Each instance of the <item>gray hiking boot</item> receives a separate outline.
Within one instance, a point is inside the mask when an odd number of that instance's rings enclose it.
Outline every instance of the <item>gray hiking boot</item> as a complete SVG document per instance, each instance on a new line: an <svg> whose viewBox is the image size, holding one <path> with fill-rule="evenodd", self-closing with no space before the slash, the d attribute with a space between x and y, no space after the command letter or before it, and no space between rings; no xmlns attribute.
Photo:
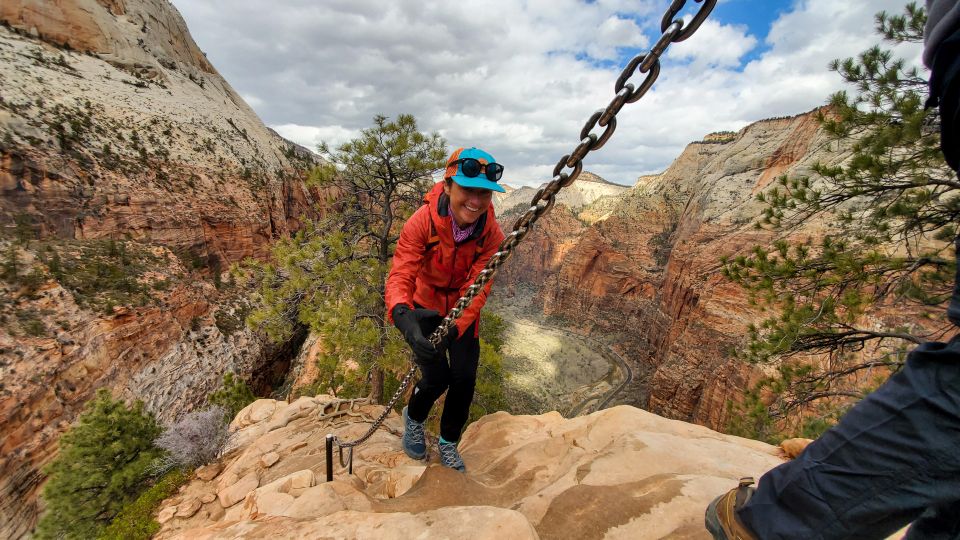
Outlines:
<svg viewBox="0 0 960 540"><path fill-rule="evenodd" d="M402 414L404 425L404 432L402 440L402 446L405 453L412 459L423 460L426 456L426 446L424 430L424 424L421 422L417 422L409 418L407 412L407 407L403 407Z"/></svg>
<svg viewBox="0 0 960 540"><path fill-rule="evenodd" d="M438 442L438 446L441 464L444 466L455 469L461 472L465 472L465 465L458 451L456 442L447 442L441 438Z"/></svg>

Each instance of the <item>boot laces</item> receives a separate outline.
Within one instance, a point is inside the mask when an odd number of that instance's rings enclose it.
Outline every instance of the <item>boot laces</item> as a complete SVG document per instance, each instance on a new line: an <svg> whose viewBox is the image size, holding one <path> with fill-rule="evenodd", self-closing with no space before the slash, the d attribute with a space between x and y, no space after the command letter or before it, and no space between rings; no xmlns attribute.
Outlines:
<svg viewBox="0 0 960 540"><path fill-rule="evenodd" d="M453 468L460 468L464 466L463 461L458 451L456 443L439 443L439 449L441 461L445 466Z"/></svg>
<svg viewBox="0 0 960 540"><path fill-rule="evenodd" d="M424 424L416 422L408 417L406 423L406 434L412 443L422 443L425 441L424 428Z"/></svg>

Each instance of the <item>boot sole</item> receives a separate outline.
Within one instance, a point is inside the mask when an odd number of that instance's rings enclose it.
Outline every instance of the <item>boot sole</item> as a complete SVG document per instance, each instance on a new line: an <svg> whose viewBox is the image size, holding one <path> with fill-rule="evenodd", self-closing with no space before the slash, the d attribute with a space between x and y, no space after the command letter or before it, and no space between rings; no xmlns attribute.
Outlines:
<svg viewBox="0 0 960 540"><path fill-rule="evenodd" d="M704 518L705 526L712 535L715 540L728 540L728 538L719 522L719 518L717 508L719 502L723 497L722 495L715 498L708 506Z"/></svg>
<svg viewBox="0 0 960 540"><path fill-rule="evenodd" d="M405 454L406 455L412 459L417 460L421 460L421 461L425 459L427 455L425 451L422 455L417 455L405 447L404 446L403 450Z"/></svg>

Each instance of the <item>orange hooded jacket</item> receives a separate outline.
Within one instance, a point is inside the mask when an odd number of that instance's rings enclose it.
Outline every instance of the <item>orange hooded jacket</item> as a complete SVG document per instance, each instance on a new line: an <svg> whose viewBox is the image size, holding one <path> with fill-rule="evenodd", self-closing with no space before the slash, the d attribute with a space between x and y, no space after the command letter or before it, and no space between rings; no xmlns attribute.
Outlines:
<svg viewBox="0 0 960 540"><path fill-rule="evenodd" d="M453 307L496 251L505 237L495 218L493 204L480 219L472 234L460 244L453 244L452 218L448 213L448 198L440 181L426 196L425 202L404 225L394 254L392 267L386 282L385 297L388 319L392 321L392 310L398 303L413 307L414 303L439 312L442 317ZM476 321L489 293L492 282L488 282L456 322L459 337ZM474 336L479 335L479 323Z"/></svg>

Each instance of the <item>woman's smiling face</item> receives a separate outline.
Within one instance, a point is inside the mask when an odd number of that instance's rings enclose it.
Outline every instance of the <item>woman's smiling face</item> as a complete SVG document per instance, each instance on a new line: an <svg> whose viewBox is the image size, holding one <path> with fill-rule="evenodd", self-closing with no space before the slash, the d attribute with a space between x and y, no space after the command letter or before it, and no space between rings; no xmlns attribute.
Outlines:
<svg viewBox="0 0 960 540"><path fill-rule="evenodd" d="M459 227L467 226L477 221L481 215L487 212L492 200L492 191L487 189L462 187L454 181L444 183L444 190L450 199L450 205L453 216Z"/></svg>

